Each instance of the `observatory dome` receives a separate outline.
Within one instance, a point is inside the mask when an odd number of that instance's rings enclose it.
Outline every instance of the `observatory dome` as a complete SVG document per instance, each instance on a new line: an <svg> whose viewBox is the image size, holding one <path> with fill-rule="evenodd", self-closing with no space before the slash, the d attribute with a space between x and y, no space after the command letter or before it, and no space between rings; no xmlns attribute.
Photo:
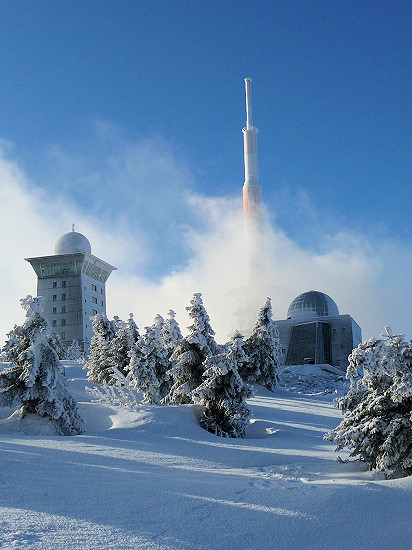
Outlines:
<svg viewBox="0 0 412 550"><path fill-rule="evenodd" d="M80 253L91 253L91 246L89 240L83 235L77 232L72 231L64 234L60 237L56 243L55 248L55 255L65 254Z"/></svg>
<svg viewBox="0 0 412 550"><path fill-rule="evenodd" d="M313 319L317 317L338 316L339 314L338 308L335 302L327 295L321 292L312 290L299 295L292 302L289 307L287 314L287 319L300 320L304 320Z"/></svg>

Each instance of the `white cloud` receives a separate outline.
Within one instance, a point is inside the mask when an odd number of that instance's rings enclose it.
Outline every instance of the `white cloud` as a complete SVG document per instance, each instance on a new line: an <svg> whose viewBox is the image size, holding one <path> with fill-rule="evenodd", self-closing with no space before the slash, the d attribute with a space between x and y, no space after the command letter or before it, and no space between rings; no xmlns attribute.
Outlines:
<svg viewBox="0 0 412 550"><path fill-rule="evenodd" d="M36 279L31 267L23 258L51 254L58 236L71 229L71 222L91 240L93 253L119 268L108 280L108 314L124 317L132 310L141 329L151 322L157 313L165 314L170 307L175 310L183 330L189 324L185 310L194 292L202 292L205 304L220 341L225 340L235 324L234 310L244 287L243 260L243 234L241 200L207 197L192 193L192 177L186 166L181 169L165 143L153 140L131 144L122 139L108 164L85 168L87 161L54 149L55 166L59 166L60 181L76 178L61 187L61 194L51 185L35 185L25 177L16 162L0 156L0 249L2 261L0 276L1 307L0 338L24 317L17 301L27 294L36 292ZM289 304L300 292L313 289L325 292L335 300L341 312L351 314L364 330L365 337L379 334L385 324L391 324L395 332L405 332L411 337L411 322L409 278L412 266L412 251L400 243L375 241L372 237L341 232L324 237L319 233L316 251L301 246L286 236L280 228L268 226L266 232L266 280L257 283L259 297L254 305L258 309L268 292L272 298L275 318L284 318ZM150 275L152 261L163 268ZM88 188L76 195L75 182ZM106 200L94 204L96 192ZM153 259L159 255L167 255L162 261ZM146 193L150 180L151 194Z"/></svg>

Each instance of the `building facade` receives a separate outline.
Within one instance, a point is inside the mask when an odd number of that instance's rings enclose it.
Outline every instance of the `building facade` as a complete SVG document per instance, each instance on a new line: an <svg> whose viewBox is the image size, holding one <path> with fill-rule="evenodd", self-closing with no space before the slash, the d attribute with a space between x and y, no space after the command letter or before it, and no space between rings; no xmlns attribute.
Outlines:
<svg viewBox="0 0 412 550"><path fill-rule="evenodd" d="M333 365L345 371L348 364L348 357L352 350L362 342L362 336L361 329L351 316L346 314L340 315L336 303L326 294L316 291L309 291L300 295L293 300L288 309L287 319L275 321L279 330L282 352L282 364L287 365L316 364L326 364Z"/></svg>
<svg viewBox="0 0 412 550"><path fill-rule="evenodd" d="M69 345L73 340L77 340L82 348L87 350L90 344L92 333L92 325L90 317L98 313L106 314L106 293L105 284L112 271L116 268L91 254L91 244L85 236L74 231L62 235L56 244L54 255L26 259L32 266L37 276L37 295L43 297L44 312L51 325L53 333L59 335L65 345Z"/></svg>

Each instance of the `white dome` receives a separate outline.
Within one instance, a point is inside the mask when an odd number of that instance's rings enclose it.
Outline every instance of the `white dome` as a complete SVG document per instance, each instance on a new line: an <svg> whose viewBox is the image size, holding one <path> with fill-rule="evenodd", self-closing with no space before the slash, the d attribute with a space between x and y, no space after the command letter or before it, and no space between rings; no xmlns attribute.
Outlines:
<svg viewBox="0 0 412 550"><path fill-rule="evenodd" d="M56 243L55 248L55 255L78 253L91 253L91 246L89 240L83 235L77 232L72 231L61 236Z"/></svg>
<svg viewBox="0 0 412 550"><path fill-rule="evenodd" d="M339 314L338 308L335 302L327 295L318 291L308 291L296 297L289 306L287 317L294 320L309 320L317 317L338 316Z"/></svg>

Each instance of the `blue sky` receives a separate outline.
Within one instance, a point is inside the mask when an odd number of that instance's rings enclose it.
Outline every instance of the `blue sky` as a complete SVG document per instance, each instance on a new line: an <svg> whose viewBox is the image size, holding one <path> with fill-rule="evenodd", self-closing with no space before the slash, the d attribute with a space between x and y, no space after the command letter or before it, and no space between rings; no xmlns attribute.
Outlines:
<svg viewBox="0 0 412 550"><path fill-rule="evenodd" d="M206 236L212 216L199 216L188 197L219 198L224 201L240 199L243 175L242 127L245 123L244 77L251 77L255 124L258 128L259 166L263 195L273 226L303 253L312 257L342 249L367 249L368 258L383 266L391 254L411 258L411 86L412 6L406 2L375 1L296 2L192 1L94 1L16 2L5 0L0 4L0 134L5 162L13 162L25 178L24 188L30 196L53 195L71 211L54 222L48 248L66 228L69 216L79 223L129 236L134 258L113 257L124 271L154 281L197 262L188 237L193 231ZM377 277L382 291L386 284L408 291L396 277L395 265L390 275L384 269ZM17 257L48 253L39 246L37 251L20 248ZM354 305L342 295L346 310ZM104 244L96 253L105 254ZM285 300L293 297L295 286Z"/></svg>

